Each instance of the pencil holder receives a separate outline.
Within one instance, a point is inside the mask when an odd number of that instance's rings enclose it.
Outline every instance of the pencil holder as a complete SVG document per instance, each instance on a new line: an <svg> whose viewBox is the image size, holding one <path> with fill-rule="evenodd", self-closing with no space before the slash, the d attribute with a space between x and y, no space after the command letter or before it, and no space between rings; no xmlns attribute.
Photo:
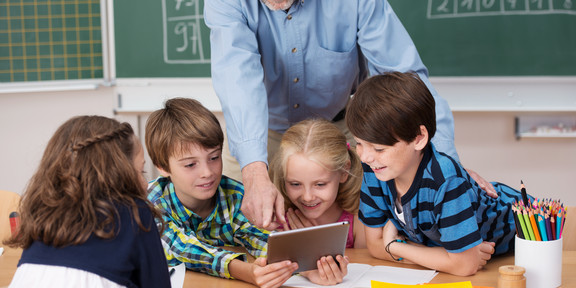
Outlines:
<svg viewBox="0 0 576 288"><path fill-rule="evenodd" d="M515 265L525 268L526 288L538 288L559 287L562 283L562 238L557 240L549 241L534 241L522 239L516 236L515 243Z"/></svg>

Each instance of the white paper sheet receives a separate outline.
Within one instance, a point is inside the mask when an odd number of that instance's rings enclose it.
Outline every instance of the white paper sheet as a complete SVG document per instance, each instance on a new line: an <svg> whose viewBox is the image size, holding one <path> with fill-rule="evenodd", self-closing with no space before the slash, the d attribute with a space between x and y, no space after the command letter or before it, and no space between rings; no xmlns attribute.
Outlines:
<svg viewBox="0 0 576 288"><path fill-rule="evenodd" d="M370 281L374 280L391 283L400 284L410 284L412 285L426 283L430 282L438 273L434 270L424 270L403 268L387 266L374 266L366 264L354 263L350 263L348 266L348 273L342 283L330 287L344 288L371 287ZM288 281L284 283L283 287L327 287L325 286L317 285L311 282L306 278L300 275L296 275L291 277Z"/></svg>

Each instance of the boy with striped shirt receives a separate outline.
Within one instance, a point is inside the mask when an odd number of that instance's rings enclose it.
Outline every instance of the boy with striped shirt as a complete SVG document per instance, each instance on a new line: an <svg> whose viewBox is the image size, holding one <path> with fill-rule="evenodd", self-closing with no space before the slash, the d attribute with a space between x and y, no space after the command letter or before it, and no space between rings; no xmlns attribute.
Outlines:
<svg viewBox="0 0 576 288"><path fill-rule="evenodd" d="M486 264L492 256L513 250L515 230L514 217L510 204L522 198L520 192L500 183L491 183L499 194L498 198L491 198L456 160L445 154L437 151L430 141L436 132L435 104L434 99L425 85L416 74L394 72L372 77L362 83L348 105L345 121L357 142L356 150L362 160L364 170L359 217L366 226L366 240L370 253L377 258L416 264L440 271L463 276L473 275Z"/></svg>

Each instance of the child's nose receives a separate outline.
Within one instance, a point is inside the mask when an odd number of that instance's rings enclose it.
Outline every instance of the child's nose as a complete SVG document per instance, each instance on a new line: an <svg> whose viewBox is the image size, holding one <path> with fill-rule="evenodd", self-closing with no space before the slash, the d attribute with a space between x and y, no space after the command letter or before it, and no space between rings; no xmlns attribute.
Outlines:
<svg viewBox="0 0 576 288"><path fill-rule="evenodd" d="M304 189L304 193L302 197L304 201L310 201L314 199L314 196L311 190L311 188L307 187Z"/></svg>
<svg viewBox="0 0 576 288"><path fill-rule="evenodd" d="M201 177L208 177L212 175L212 170L211 170L209 165L201 165Z"/></svg>
<svg viewBox="0 0 576 288"><path fill-rule="evenodd" d="M360 160L363 162L368 164L373 161L373 157L372 157L371 153L370 153L366 151L368 149L363 149L357 154L360 156Z"/></svg>

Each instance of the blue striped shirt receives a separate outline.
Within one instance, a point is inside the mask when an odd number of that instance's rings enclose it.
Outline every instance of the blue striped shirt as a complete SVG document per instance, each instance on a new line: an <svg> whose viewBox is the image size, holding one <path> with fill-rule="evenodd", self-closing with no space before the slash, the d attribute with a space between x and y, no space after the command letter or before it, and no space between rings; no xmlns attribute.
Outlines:
<svg viewBox="0 0 576 288"><path fill-rule="evenodd" d="M245 260L244 254L231 252L219 247L224 246L240 246L245 248L249 254L255 257L265 256L267 249L267 240L269 232L252 225L240 210L244 191L242 184L223 175L216 195L216 206L209 216L203 219L195 213L184 206L177 197L172 183L169 178L161 176L150 182L148 190L148 198L161 213L165 224L165 229L162 234L161 240L169 266L185 263L187 269L225 278L232 278L227 265L234 259Z"/></svg>
<svg viewBox="0 0 576 288"><path fill-rule="evenodd" d="M459 253L478 245L483 241L496 242L495 255L513 250L515 230L514 217L510 204L522 198L520 192L501 183L493 182L494 187L500 196L496 199L489 197L478 185L458 162L445 154L437 152L433 144L425 152L414 180L408 191L400 200L406 225L400 221L394 212L397 193L393 179L386 182L378 180L369 166L363 164L364 171L359 216L360 220L369 227L383 227L389 219L410 241L429 246L441 246L451 253Z"/></svg>

